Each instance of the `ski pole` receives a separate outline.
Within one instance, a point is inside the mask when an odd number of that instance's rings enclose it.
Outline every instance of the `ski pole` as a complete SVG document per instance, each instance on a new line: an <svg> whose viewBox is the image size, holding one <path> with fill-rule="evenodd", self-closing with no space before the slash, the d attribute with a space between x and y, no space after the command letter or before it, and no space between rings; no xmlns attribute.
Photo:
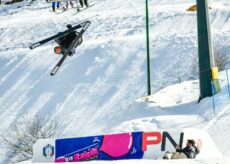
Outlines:
<svg viewBox="0 0 230 164"><path fill-rule="evenodd" d="M228 87L229 99L230 97L230 87L229 82L228 71L228 67L226 70L227 79Z"/></svg>
<svg viewBox="0 0 230 164"><path fill-rule="evenodd" d="M214 90L214 85L213 81L211 81L212 91L212 95L213 105L213 109L215 115L216 113L215 106L215 102L214 93L215 95Z"/></svg>

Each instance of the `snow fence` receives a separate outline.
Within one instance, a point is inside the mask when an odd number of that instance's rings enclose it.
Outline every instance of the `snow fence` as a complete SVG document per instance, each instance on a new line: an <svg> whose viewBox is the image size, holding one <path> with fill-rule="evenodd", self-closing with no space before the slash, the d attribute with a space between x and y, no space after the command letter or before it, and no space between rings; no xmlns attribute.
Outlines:
<svg viewBox="0 0 230 164"><path fill-rule="evenodd" d="M158 130L151 132L135 132L115 134L100 135L96 136L74 138L54 139L45 139L39 140L35 143L33 151L33 162L49 163L58 162L76 162L92 160L111 160L134 159L161 159L166 151L174 152L177 145L183 148L186 145L187 139L194 139L197 145L200 149L200 153L198 154L196 158L199 159L221 158L222 156L210 136L207 132L203 130L193 129L186 129L182 130Z"/></svg>

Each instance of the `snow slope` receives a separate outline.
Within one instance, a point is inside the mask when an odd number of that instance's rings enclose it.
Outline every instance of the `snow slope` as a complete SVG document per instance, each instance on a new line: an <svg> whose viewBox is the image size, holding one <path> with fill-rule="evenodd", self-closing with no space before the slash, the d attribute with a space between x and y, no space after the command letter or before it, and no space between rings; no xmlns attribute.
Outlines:
<svg viewBox="0 0 230 164"><path fill-rule="evenodd" d="M147 103L135 100L146 95L146 57L145 34L145 3L137 0L119 0L113 1L105 0L89 1L97 5L76 15L74 10L70 10L65 13L57 15L49 11L51 7L43 2L37 2L35 6L18 8L13 10L5 6L0 9L0 94L0 135L16 120L26 114L43 116L44 118L55 119L61 122L61 136L65 137L90 135L124 131L147 130L153 130L157 128L178 128L189 127L206 128L213 136L221 151L226 157L230 156L228 148L230 144L228 140L230 133L227 133L230 121L228 117L229 113L226 79L223 73L221 83L223 91L217 98L218 119L213 120L212 104L209 98L198 104L196 102L199 96L198 87L198 81L190 81L167 88L165 87L178 82L178 76L182 81L195 79L194 70L197 58L196 14L186 12L187 7L193 4L196 0L165 0L159 1L149 0L151 43L152 82L152 89L155 94L152 99L153 103ZM67 24L79 22L88 18L92 23L85 35L83 44L77 50L74 56L66 60L57 75L50 77L49 73L60 57L53 54L54 42L33 50L29 50L29 45L65 29ZM216 49L224 49L230 53L230 7L230 3L226 0L214 0L212 4L211 17L213 42Z"/></svg>

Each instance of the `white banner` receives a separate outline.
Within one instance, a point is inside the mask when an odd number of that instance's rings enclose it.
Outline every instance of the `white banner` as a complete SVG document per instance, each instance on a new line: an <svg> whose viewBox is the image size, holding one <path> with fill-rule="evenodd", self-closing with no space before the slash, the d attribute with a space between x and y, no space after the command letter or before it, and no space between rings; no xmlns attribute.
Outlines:
<svg viewBox="0 0 230 164"><path fill-rule="evenodd" d="M187 140L191 139L195 141L201 152L195 158L198 159L223 158L209 134L203 130L189 128L182 130L158 130L150 132L137 132L136 138L133 132L130 133L131 137L128 145L132 148L127 152L123 155L130 155L134 154L138 152L143 154L143 156L135 157L131 159L162 159L166 151L172 152L176 152L176 146L186 147ZM82 154L78 152L82 149L81 145L83 141L87 144L83 147L89 147L88 140L90 145L90 140L97 138L101 142L98 142L98 147L97 147L99 154L111 154L111 152L117 154L118 152L114 150L116 148L116 144L118 144L119 148L118 150L122 152L121 147L126 145L119 145L117 141L124 140L124 133L122 139L122 134L113 134L109 135L105 135L85 137L77 138L65 139L61 139L62 146L60 146L60 141L58 147L58 140L54 139L44 139L40 140L35 143L33 152L34 154L33 158L33 162L44 163L54 162L60 160L67 161L71 160L75 153ZM69 150L70 148L73 155L62 156L60 157L60 152L66 153L66 150ZM102 155L97 158L93 158L93 160L104 160ZM83 151L82 158L83 160L83 155L87 152L82 150ZM111 161L119 158L112 158L111 156ZM125 142L120 142L120 144L125 144ZM114 141L115 145L111 142ZM106 146L106 151L104 150ZM77 147L76 149L73 147Z"/></svg>

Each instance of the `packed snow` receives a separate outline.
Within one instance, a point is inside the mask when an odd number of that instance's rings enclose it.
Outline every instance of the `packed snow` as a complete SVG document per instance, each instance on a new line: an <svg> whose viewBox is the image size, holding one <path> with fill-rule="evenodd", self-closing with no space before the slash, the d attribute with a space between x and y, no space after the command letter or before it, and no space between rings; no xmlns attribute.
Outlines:
<svg viewBox="0 0 230 164"><path fill-rule="evenodd" d="M171 163L195 163L230 163L230 121L229 117L230 111L230 101L228 91L228 84L225 70L220 75L221 92L214 97L216 105L215 115L212 104L212 98L207 98L198 103L199 93L199 83L197 73L197 28L195 12L186 12L187 8L195 3L195 0L149 0L151 59L152 95L146 99L146 58L145 1L131 0L118 0L114 1L106 0L92 0L88 2L95 5L77 15L75 9L69 10L61 14L51 13L51 6L44 1L26 2L17 3L11 6L4 5L0 6L0 62L1 66L0 73L0 135L7 132L7 130L16 120L25 115L38 115L51 120L58 120L61 124L59 137L71 137L88 136L111 133L137 131L152 131L158 129L167 129L196 128L208 130L224 158L212 160L182 160L168 161L138 160L103 162L93 161L89 163L150 163L155 162L160 164ZM61 56L54 55L53 48L56 44L52 42L33 50L28 49L30 45L66 29L66 24L75 24L85 20L91 20L91 25L83 37L83 43L72 57L68 57L56 75L52 77L48 75ZM226 53L230 54L230 2L226 0L212 0L210 14L213 44L216 51L223 49ZM0 163L6 162L4 145L0 143Z"/></svg>

